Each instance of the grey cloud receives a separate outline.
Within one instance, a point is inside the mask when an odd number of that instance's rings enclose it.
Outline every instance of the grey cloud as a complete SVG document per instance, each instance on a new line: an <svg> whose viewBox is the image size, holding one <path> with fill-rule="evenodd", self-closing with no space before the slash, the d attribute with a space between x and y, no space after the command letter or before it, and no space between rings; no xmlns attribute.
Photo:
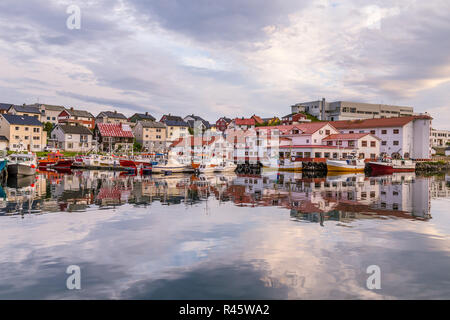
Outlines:
<svg viewBox="0 0 450 320"><path fill-rule="evenodd" d="M256 40L264 37L263 28L270 25L288 25L288 15L305 7L309 0L236 0L220 1L198 0L157 0L153 1L137 0L129 0L141 13L148 14L150 19L156 19L163 27L189 36L201 41L237 41Z"/></svg>
<svg viewBox="0 0 450 320"><path fill-rule="evenodd" d="M66 91L57 91L57 95L73 98L82 101L90 103L94 103L106 106L110 106L114 107L131 112L142 112L152 110L152 106L145 106L145 107L129 102L113 99L84 95ZM90 110L91 112L94 110Z"/></svg>

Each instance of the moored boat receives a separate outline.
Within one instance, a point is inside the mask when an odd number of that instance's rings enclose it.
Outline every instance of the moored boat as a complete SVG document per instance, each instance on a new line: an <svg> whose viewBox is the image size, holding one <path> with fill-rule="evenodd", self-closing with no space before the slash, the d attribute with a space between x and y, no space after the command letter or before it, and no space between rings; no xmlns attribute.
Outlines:
<svg viewBox="0 0 450 320"><path fill-rule="evenodd" d="M233 172L237 169L237 165L234 163L230 161L224 161L220 163L215 167L214 168L214 172Z"/></svg>
<svg viewBox="0 0 450 320"><path fill-rule="evenodd" d="M392 160L389 158L381 158L377 161L374 161L368 162L369 168L370 166L371 173L375 175L384 174L392 174L394 171Z"/></svg>
<svg viewBox="0 0 450 320"><path fill-rule="evenodd" d="M393 167L393 171L396 172L415 172L416 167L416 163L411 160L408 160L403 159L399 160L392 160Z"/></svg>
<svg viewBox="0 0 450 320"><path fill-rule="evenodd" d="M27 154L13 154L9 156L8 163L8 174L14 176L28 176L36 174L37 166L36 156L33 154Z"/></svg>
<svg viewBox="0 0 450 320"><path fill-rule="evenodd" d="M192 166L190 165L182 164L173 158L169 158L169 159L152 167L152 172L155 173L175 173L192 172L193 170Z"/></svg>
<svg viewBox="0 0 450 320"><path fill-rule="evenodd" d="M327 170L330 172L364 172L365 167L365 163L363 159L358 159L352 158L354 159L339 160L335 160L327 159Z"/></svg>
<svg viewBox="0 0 450 320"><path fill-rule="evenodd" d="M295 158L291 159L284 159L280 160L278 170L281 171L291 171L295 172L302 171L303 166L301 161L295 161Z"/></svg>

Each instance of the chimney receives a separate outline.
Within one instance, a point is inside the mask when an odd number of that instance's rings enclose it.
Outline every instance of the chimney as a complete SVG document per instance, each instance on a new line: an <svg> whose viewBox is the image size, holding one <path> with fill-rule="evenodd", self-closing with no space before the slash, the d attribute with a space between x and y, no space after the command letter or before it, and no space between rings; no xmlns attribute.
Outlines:
<svg viewBox="0 0 450 320"><path fill-rule="evenodd" d="M145 115L148 116L148 112L145 112Z"/></svg>

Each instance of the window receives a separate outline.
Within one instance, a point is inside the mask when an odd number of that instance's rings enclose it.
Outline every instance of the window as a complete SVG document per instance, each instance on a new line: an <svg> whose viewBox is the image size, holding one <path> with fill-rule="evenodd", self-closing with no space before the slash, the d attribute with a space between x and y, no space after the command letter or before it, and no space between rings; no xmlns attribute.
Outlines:
<svg viewBox="0 0 450 320"><path fill-rule="evenodd" d="M33 128L33 132L38 133L40 132L40 128Z"/></svg>
<svg viewBox="0 0 450 320"><path fill-rule="evenodd" d="M333 142L331 141L327 141L327 145L330 146L334 145L333 144Z"/></svg>
<svg viewBox="0 0 450 320"><path fill-rule="evenodd" d="M34 135L33 140L40 140L40 137L36 136L35 137Z"/></svg>
<svg viewBox="0 0 450 320"><path fill-rule="evenodd" d="M25 127L25 131L29 131L29 127Z"/></svg>
<svg viewBox="0 0 450 320"><path fill-rule="evenodd" d="M355 147L355 141L349 141L348 144L349 147Z"/></svg>
<svg viewBox="0 0 450 320"><path fill-rule="evenodd" d="M333 153L333 158L336 159L338 158L338 153Z"/></svg>
<svg viewBox="0 0 450 320"><path fill-rule="evenodd" d="M372 147L376 147L376 141L371 141L370 146Z"/></svg>
<svg viewBox="0 0 450 320"><path fill-rule="evenodd" d="M387 141L382 141L382 145L385 146L387 145Z"/></svg>
<svg viewBox="0 0 450 320"><path fill-rule="evenodd" d="M47 120L50 120L50 117L48 115Z"/></svg>
<svg viewBox="0 0 450 320"><path fill-rule="evenodd" d="M375 130L371 130L370 133L374 135L376 134L376 131Z"/></svg>
<svg viewBox="0 0 450 320"><path fill-rule="evenodd" d="M376 159L376 154L371 154L370 157L372 159Z"/></svg>
<svg viewBox="0 0 450 320"><path fill-rule="evenodd" d="M342 156L343 158L347 158L347 153L343 153Z"/></svg>
<svg viewBox="0 0 450 320"><path fill-rule="evenodd" d="M322 157L322 153L318 152L316 152L315 155L316 158L321 158Z"/></svg>
<svg viewBox="0 0 450 320"><path fill-rule="evenodd" d="M362 147L367 147L367 141L362 141Z"/></svg>
<svg viewBox="0 0 450 320"><path fill-rule="evenodd" d="M399 134L399 129L394 129L393 132L395 134Z"/></svg>
<svg viewBox="0 0 450 320"><path fill-rule="evenodd" d="M330 130L326 130L325 133L326 131L326 135L330 135Z"/></svg>
<svg viewBox="0 0 450 320"><path fill-rule="evenodd" d="M365 158L365 154L364 153L360 153L359 156L359 158L364 159Z"/></svg>
<svg viewBox="0 0 450 320"><path fill-rule="evenodd" d="M353 134L355 132L353 131L349 131L350 134Z"/></svg>
<svg viewBox="0 0 450 320"><path fill-rule="evenodd" d="M19 127L15 127L15 130L18 131L19 131L20 128Z"/></svg>
<svg viewBox="0 0 450 320"><path fill-rule="evenodd" d="M398 146L399 145L399 141L394 141L393 144L394 146Z"/></svg>

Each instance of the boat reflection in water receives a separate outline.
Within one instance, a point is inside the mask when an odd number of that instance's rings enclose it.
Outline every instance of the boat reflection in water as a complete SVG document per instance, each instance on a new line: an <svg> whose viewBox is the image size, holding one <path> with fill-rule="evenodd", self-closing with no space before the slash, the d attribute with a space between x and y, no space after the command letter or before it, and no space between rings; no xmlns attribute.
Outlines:
<svg viewBox="0 0 450 320"><path fill-rule="evenodd" d="M113 171L92 171L74 171L69 173L43 172L36 176L21 177L8 180L7 186L2 189L3 194L1 214L18 214L72 211L85 211L90 208L111 209L125 204L148 205L155 201L168 205L189 205L208 200L211 196L222 202L233 202L236 206L265 207L269 206L289 209L294 220L324 223L328 220L349 221L353 219L366 219L384 216L419 219L425 220L430 219L430 209L431 195L448 194L446 183L435 178L417 178L415 173L397 173L387 176L368 177L360 173L340 175L335 174L320 178L309 178L300 173L275 172L259 175L212 174L199 176L182 174L176 174L169 176L135 176Z"/></svg>

